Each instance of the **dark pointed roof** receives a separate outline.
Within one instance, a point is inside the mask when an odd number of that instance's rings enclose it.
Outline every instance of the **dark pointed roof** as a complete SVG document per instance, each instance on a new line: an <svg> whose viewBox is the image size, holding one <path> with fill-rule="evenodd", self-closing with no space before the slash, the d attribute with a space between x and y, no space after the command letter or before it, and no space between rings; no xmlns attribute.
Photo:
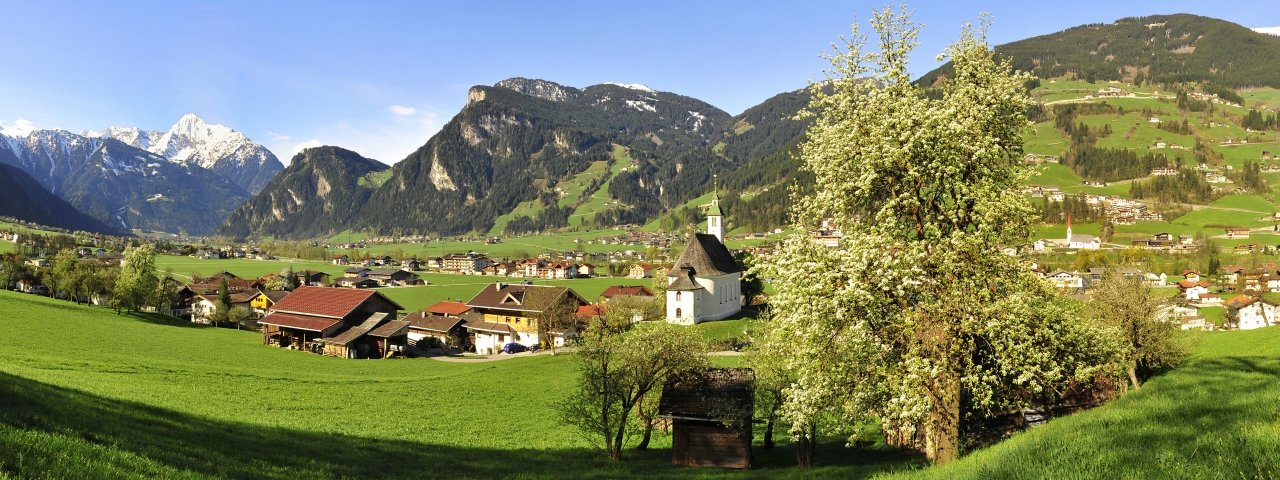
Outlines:
<svg viewBox="0 0 1280 480"><path fill-rule="evenodd" d="M672 270L669 276L676 278L667 286L666 290L671 291L690 291L702 289L704 288L693 279L694 274L691 268L687 267L681 267Z"/></svg>
<svg viewBox="0 0 1280 480"><path fill-rule="evenodd" d="M696 275L705 277L722 275L740 272L743 271L727 248L715 235L699 233L695 233L690 236L688 245L677 260L669 276L679 276L678 270L686 266L691 267Z"/></svg>

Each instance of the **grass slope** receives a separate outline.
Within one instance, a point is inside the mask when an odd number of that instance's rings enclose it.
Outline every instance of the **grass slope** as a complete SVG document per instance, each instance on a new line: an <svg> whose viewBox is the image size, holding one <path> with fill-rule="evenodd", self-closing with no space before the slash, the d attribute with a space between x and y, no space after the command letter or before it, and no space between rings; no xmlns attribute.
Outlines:
<svg viewBox="0 0 1280 480"><path fill-rule="evenodd" d="M617 202L609 196L609 187L614 177L631 167L633 162L628 148L615 144L611 154L613 158L613 164L608 173L608 177L597 190L591 193L589 198L575 209L568 219L569 225L575 227L581 225L585 219L592 217L597 213L604 211Z"/></svg>
<svg viewBox="0 0 1280 480"><path fill-rule="evenodd" d="M838 443L825 444L819 454L833 461L811 470L795 470L790 448L756 449L757 469L745 472L677 468L670 465L670 437L658 433L649 452L626 451L624 462L609 462L557 419L553 406L570 391L577 375L570 355L525 357L486 363L446 363L427 359L351 361L261 346L257 333L174 324L154 316L117 316L109 310L0 291L0 396L0 476L23 478L438 478L611 478L649 476L668 478L808 478L865 477L874 472L919 463L918 457L875 444L847 450ZM734 365L738 359L718 359L717 364Z"/></svg>
<svg viewBox="0 0 1280 480"><path fill-rule="evenodd" d="M1280 411L1276 407L1280 394L1280 328L1274 327L1251 331L1201 334L1193 357L1185 366L1149 381L1142 390L1119 399L1104 407L1058 419L990 447L973 453L948 466L919 471L901 477L949 479L980 478L1276 478L1280 471Z"/></svg>

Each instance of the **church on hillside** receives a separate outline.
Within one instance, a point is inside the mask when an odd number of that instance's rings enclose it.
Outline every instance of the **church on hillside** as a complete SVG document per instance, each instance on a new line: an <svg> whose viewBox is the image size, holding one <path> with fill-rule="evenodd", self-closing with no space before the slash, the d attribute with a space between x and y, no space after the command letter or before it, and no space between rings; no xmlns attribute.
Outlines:
<svg viewBox="0 0 1280 480"><path fill-rule="evenodd" d="M666 296L666 320L671 323L687 325L726 318L739 312L742 307L741 281L742 269L723 243L724 230L723 217L718 201L718 196L713 196L707 219L707 233L693 233L689 238L688 244L669 272Z"/></svg>

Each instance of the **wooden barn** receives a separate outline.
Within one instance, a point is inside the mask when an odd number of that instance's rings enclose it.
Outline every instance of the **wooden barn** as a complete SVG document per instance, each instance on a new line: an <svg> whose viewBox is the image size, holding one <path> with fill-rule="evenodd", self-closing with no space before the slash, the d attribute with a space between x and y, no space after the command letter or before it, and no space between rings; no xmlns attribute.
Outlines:
<svg viewBox="0 0 1280 480"><path fill-rule="evenodd" d="M348 358L384 358L390 353L403 351L407 343L408 322L395 320L398 312L404 308L377 291L304 286L297 289L272 306L268 315L258 321L262 328L264 344L294 349L299 349Z"/></svg>
<svg viewBox="0 0 1280 480"><path fill-rule="evenodd" d="M711 467L745 469L750 468L752 461L752 422L754 403L754 372L749 368L716 368L701 371L669 380L664 387L659 406L660 417L671 420L673 449L672 464L696 467Z"/></svg>

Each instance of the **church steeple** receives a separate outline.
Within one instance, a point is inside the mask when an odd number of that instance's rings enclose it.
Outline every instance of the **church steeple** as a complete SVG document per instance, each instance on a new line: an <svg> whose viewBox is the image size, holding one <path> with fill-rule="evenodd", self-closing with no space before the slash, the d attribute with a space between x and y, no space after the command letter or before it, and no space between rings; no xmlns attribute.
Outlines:
<svg viewBox="0 0 1280 480"><path fill-rule="evenodd" d="M718 193L718 175L713 175L713 196L711 205L708 211L707 226L707 234L714 235L723 243L723 216L719 206Z"/></svg>

